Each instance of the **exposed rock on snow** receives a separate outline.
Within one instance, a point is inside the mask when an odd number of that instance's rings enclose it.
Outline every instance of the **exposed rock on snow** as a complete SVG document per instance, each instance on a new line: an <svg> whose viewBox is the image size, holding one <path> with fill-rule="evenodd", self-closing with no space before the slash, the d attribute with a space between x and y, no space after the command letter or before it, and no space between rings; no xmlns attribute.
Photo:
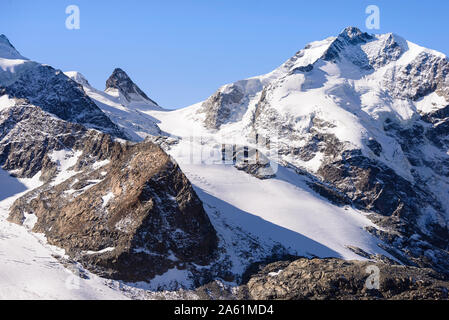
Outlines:
<svg viewBox="0 0 449 320"><path fill-rule="evenodd" d="M128 103L134 101L144 101L149 102L158 107L157 103L152 100L136 85L122 69L116 68L106 82L106 92L118 90L119 93L125 98Z"/></svg>

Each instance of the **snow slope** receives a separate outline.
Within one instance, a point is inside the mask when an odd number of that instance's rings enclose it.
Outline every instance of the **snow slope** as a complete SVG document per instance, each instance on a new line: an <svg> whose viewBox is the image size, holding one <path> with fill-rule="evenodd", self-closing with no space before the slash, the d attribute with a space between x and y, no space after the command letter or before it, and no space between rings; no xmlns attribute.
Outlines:
<svg viewBox="0 0 449 320"><path fill-rule="evenodd" d="M390 255L377 246L381 242L364 230L364 226L373 226L372 222L361 212L349 207L337 207L318 195L307 186L305 178L281 166L275 178L263 180L258 179L242 171L237 170L233 165L217 164L217 153L212 146L193 140L183 139L168 151L177 161L183 171L195 187L208 212L208 206L219 210L226 219L261 239L277 242L289 249L290 253L304 256L337 257L348 259L364 259L348 249L348 246L358 247L371 254ZM162 128L170 133L168 123L161 121ZM202 154L202 159L197 158L192 161L191 155L197 156Z"/></svg>
<svg viewBox="0 0 449 320"><path fill-rule="evenodd" d="M64 256L63 250L47 245L42 235L32 233L23 227L6 221L9 208L16 198L30 190L40 186L39 174L31 179L17 179L10 176L8 172L0 169L0 295L0 299L128 299L123 293L116 289L111 288L105 280L86 272L87 279L82 278L63 266L54 256ZM26 221L25 225L32 228L32 221Z"/></svg>

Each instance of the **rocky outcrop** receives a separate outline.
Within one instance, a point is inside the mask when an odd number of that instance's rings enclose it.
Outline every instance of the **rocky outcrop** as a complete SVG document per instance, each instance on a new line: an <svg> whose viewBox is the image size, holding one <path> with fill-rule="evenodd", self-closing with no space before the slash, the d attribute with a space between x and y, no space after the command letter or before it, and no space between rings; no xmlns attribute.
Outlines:
<svg viewBox="0 0 449 320"><path fill-rule="evenodd" d="M62 148L70 149L75 147L75 145L82 149L85 141L88 136L92 136L101 135L97 132L89 131L83 126L78 124L63 121L45 112L40 108L30 104L24 99L16 100L15 106L0 112L0 164L4 170L14 171L16 176L30 178L36 175L39 171L43 170L42 180L48 180L54 172L54 166L50 164L50 160L47 155L54 150L58 150Z"/></svg>
<svg viewBox="0 0 449 320"><path fill-rule="evenodd" d="M233 86L228 86L218 91L202 104L202 106L199 112L205 112L206 114L204 124L207 128L212 129L218 129L222 125L228 122L235 113L244 96L244 93L240 87L236 85L231 85Z"/></svg>
<svg viewBox="0 0 449 320"><path fill-rule="evenodd" d="M347 261L339 259L310 259L302 258L296 261L277 262L268 265L251 277L246 286L241 288L240 293L246 293L248 298L259 300L275 299L282 300L372 300L385 299L395 300L438 299L449 299L449 278L429 269L409 267L378 262L362 261Z"/></svg>
<svg viewBox="0 0 449 320"><path fill-rule="evenodd" d="M109 277L130 281L141 281L148 280L173 268L185 269L190 262L206 266L213 258L217 243L216 234L198 198L187 179L176 164L159 147L149 142L133 145L113 144L109 163L95 170L85 170L56 186L43 190L31 199L25 197L18 200L12 209L11 219L16 221L22 212L34 213L38 219L33 230L45 234L50 243L66 249L69 255L81 261L99 273Z"/></svg>
<svg viewBox="0 0 449 320"><path fill-rule="evenodd" d="M149 141L136 144L116 142L108 135L55 118L37 107L20 100L16 105L0 113L0 125L2 136L0 142L0 152L3 168L13 171L18 177L31 177L40 172L43 185L19 198L11 208L9 220L21 224L32 215L38 218L32 230L45 234L49 243L64 248L69 256L97 273L111 278L129 281L145 281L174 268L181 270L209 264L214 259L218 241L215 231L200 201L190 183L174 161L158 146Z"/></svg>
<svg viewBox="0 0 449 320"><path fill-rule="evenodd" d="M449 91L448 87L449 81L449 62L447 58L427 52L422 52L413 61L397 70L391 69L386 75L384 81L384 85L389 88L394 96L408 99L417 100L433 92L435 92L449 100Z"/></svg>

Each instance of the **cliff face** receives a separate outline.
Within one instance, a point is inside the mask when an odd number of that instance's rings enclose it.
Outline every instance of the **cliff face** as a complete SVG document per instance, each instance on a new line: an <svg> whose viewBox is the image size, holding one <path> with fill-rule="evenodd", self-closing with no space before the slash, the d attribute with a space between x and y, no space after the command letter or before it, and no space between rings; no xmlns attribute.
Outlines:
<svg viewBox="0 0 449 320"><path fill-rule="evenodd" d="M64 248L69 256L102 275L128 281L139 281L148 280L173 268L186 269L193 264L206 265L213 259L218 240L214 229L190 183L178 166L162 149L150 142L134 144L116 142L108 135L57 119L35 106L19 101L16 105L0 114L0 125L3 136L0 142L1 157L4 168L13 171L19 177L29 177L40 173L43 185L19 198L12 207L9 220L21 224L32 215L38 218L32 230L45 234L49 243Z"/></svg>

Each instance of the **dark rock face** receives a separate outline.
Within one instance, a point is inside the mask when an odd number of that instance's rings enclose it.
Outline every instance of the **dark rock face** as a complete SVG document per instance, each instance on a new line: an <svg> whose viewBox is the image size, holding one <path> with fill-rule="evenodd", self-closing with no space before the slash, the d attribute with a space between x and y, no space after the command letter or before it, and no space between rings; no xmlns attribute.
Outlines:
<svg viewBox="0 0 449 320"><path fill-rule="evenodd" d="M422 116L423 121L434 124L437 122L439 122L444 119L449 118L449 105L445 107L426 114Z"/></svg>
<svg viewBox="0 0 449 320"><path fill-rule="evenodd" d="M104 114L86 94L80 85L69 78L60 71L48 66L27 62L29 65L33 65L24 72L20 72L18 77L13 82L3 86L0 84L0 95L8 94L10 98L26 99L32 104L37 106L45 111L55 115L61 119L71 122L82 124L86 127L96 129L120 138L126 138L125 134Z"/></svg>
<svg viewBox="0 0 449 320"><path fill-rule="evenodd" d="M136 95L141 97L146 100L156 105L157 107L157 103L152 100L138 87L122 69L116 68L106 82L106 90L111 88L118 89L120 92L126 99L129 103L133 99L132 94Z"/></svg>
<svg viewBox="0 0 449 320"><path fill-rule="evenodd" d="M390 89L393 96L415 100L425 96L433 92L436 92L447 99L449 98L449 91L448 87L449 81L449 62L446 57L442 57L424 52L420 54L412 62L396 71L396 75L390 74L385 81L385 86Z"/></svg>
<svg viewBox="0 0 449 320"><path fill-rule="evenodd" d="M442 205L436 197L424 187L411 183L398 175L391 169L379 162L365 157L356 153L352 155L348 152L344 152L343 160L323 165L317 172L321 177L350 199L352 204L361 209L379 214L370 216L371 220L385 230L383 231L373 228L367 228L368 231L382 240L388 245L385 249L402 262L409 265L433 268L437 271L447 273L449 269L447 246L449 241L449 233L447 228L439 225L432 220L425 218L429 214L423 208L433 208L434 212L442 212Z"/></svg>
<svg viewBox="0 0 449 320"><path fill-rule="evenodd" d="M42 186L26 194L17 200L11 208L9 220L21 224L25 219L25 214L33 214L38 218L33 230L45 234L49 243L64 248L70 257L80 262L90 269L104 276L129 281L144 281L173 268L183 269L193 268L193 264L206 265L214 259L218 240L214 229L190 183L174 161L158 146L150 142L135 144L114 142L110 136L53 117L39 108L22 101L0 114L0 128L3 136L0 142L0 159L4 169L16 170L16 176L30 177L41 171ZM64 169L63 174L72 173L56 184L55 179L62 169L52 155L56 152L64 152L73 159L73 166Z"/></svg>
<svg viewBox="0 0 449 320"><path fill-rule="evenodd" d="M376 141L377 140L371 139L366 143L366 144L369 149L371 149L375 155L379 157L383 149L382 148L381 144Z"/></svg>
<svg viewBox="0 0 449 320"><path fill-rule="evenodd" d="M81 173L57 186L41 192L26 206L23 199L18 200L16 206L12 208L12 217L25 210L33 213L39 218L33 230L46 234L49 243L62 247L71 255L105 276L128 281L141 281L150 279L173 268L185 269L188 263L204 265L212 260L217 244L216 234L199 200L187 179L176 164L157 146L149 142L130 146L114 145L111 163L96 170ZM73 190L73 196L67 196L67 190ZM112 197L109 201L105 200L108 194ZM108 247L112 250L102 252Z"/></svg>
<svg viewBox="0 0 449 320"><path fill-rule="evenodd" d="M244 96L244 93L240 87L236 85L228 86L225 91L218 91L203 103L200 112L205 112L206 115L204 123L207 128L212 129L219 129L221 125L228 122L230 117L235 113L237 106L241 103Z"/></svg>
<svg viewBox="0 0 449 320"><path fill-rule="evenodd" d="M15 171L17 176L31 178L43 168L48 168L50 172L50 162L47 156L49 152L63 148L73 148L75 144L82 145L86 136L96 135L93 131L89 132L86 128L80 125L60 120L46 113L36 106L30 104L24 100L18 100L15 107L0 112L0 164L4 170ZM49 178L44 174L41 179Z"/></svg>
<svg viewBox="0 0 449 320"><path fill-rule="evenodd" d="M438 299L448 299L449 285L449 278L437 273L430 269L408 267L377 262L361 261L347 261L339 259L310 259L302 258L293 262L278 262L267 265L258 273L252 276L245 287L241 288L240 293L247 293L247 298L259 300L273 299L284 300L366 300L389 299L393 300ZM379 273L379 287L375 286L369 277L376 272L378 267ZM366 286L367 280L371 285Z"/></svg>
<svg viewBox="0 0 449 320"><path fill-rule="evenodd" d="M394 171L389 168L360 155L348 155L348 152L345 159L340 161L328 164L323 166L318 170L318 174L326 181L334 185L340 190L351 197L353 201L363 208L369 209L387 216L395 215L399 216L409 216L413 213L415 208L409 208L409 203L413 203L413 199L418 198L411 184L406 180L398 176Z"/></svg>

